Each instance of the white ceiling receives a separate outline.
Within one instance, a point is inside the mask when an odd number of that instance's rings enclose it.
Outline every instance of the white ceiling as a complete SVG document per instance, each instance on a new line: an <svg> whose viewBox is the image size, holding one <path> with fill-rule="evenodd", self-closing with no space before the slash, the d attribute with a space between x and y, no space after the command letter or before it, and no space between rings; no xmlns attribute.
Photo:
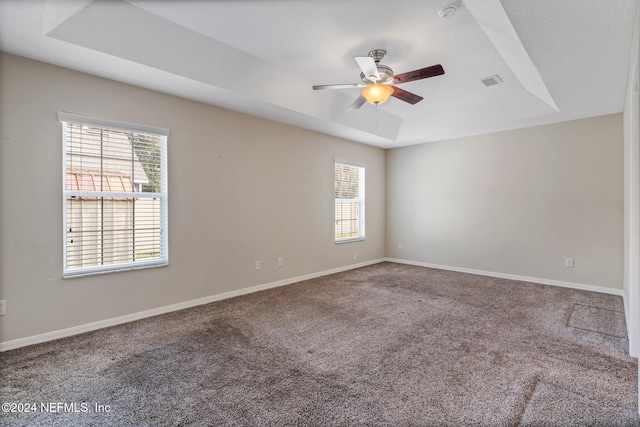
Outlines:
<svg viewBox="0 0 640 427"><path fill-rule="evenodd" d="M0 50L18 55L321 132L385 148L621 112L623 108L637 0L373 0L154 0L0 0ZM403 84L402 88L425 98L414 106L393 98L377 107L366 103L359 111L346 109L359 95L359 89L312 91L312 84L358 83L360 70L352 57L366 55L371 49L386 49L388 55L381 61L397 74L441 63L446 74ZM488 88L479 80L497 73L505 83ZM450 5L458 6L456 15L443 20L438 11Z"/></svg>

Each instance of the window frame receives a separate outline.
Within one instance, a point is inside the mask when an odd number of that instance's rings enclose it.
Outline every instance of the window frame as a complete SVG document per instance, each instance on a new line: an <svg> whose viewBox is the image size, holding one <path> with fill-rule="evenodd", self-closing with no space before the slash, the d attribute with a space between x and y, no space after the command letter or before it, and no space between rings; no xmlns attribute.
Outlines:
<svg viewBox="0 0 640 427"><path fill-rule="evenodd" d="M169 261L168 222L168 181L167 177L168 163L167 154L169 129L148 126L103 119L63 112L58 112L58 120L61 124L62 132L62 203L63 225L62 229L63 237L62 243L63 249L63 278L69 278L100 274L167 266ZM160 246L160 257L146 261L134 261L111 264L72 268L67 268L67 198L74 195L82 197L98 197L152 199L160 199L160 228L159 232ZM156 193L148 192L127 192L93 191L67 190L67 123L74 123L127 132L153 134L160 137L160 192Z"/></svg>
<svg viewBox="0 0 640 427"><path fill-rule="evenodd" d="M366 164L349 160L339 159L334 159L334 177L333 181L334 185L334 243L339 244L360 241L364 241L366 237L365 228L365 213L366 199L365 194ZM336 238L336 230L335 228L337 220L336 213L336 203L341 201L358 202L358 236L354 237ZM340 199L335 197L336 173L336 166L337 164L358 167L358 197L354 199Z"/></svg>

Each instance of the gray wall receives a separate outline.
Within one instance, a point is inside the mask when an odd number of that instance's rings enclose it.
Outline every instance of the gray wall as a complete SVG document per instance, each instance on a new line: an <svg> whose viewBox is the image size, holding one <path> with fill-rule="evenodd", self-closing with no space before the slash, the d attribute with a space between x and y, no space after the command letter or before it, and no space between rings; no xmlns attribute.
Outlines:
<svg viewBox="0 0 640 427"><path fill-rule="evenodd" d="M624 255L624 296L629 342L629 354L636 358L640 353L640 101L637 82L640 78L639 66L640 50L640 10L637 10L635 19L625 103L623 114L624 128L624 229L625 246ZM640 375L637 389L640 389Z"/></svg>
<svg viewBox="0 0 640 427"><path fill-rule="evenodd" d="M7 299L7 314L0 317L0 342L4 342L303 275L339 268L384 257L385 197L385 151L376 148L323 135L6 54L0 54L0 299ZM170 263L169 267L62 280L62 167L61 126L57 119L58 111L160 127L169 128L169 235ZM362 242L335 245L333 235L333 158L347 159L366 164L367 239ZM254 260L262 260L262 270L254 271ZM277 257L284 257L284 267L277 268Z"/></svg>
<svg viewBox="0 0 640 427"><path fill-rule="evenodd" d="M623 279L623 138L622 114L587 119L395 149L387 151L387 256L424 263L516 275L595 286L622 289ZM564 268L567 257L575 259L575 268Z"/></svg>

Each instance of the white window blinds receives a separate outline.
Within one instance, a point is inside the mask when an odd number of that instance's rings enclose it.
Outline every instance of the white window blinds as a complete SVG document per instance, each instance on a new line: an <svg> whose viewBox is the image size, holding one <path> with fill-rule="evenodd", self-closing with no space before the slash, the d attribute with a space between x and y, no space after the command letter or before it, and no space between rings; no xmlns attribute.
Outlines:
<svg viewBox="0 0 640 427"><path fill-rule="evenodd" d="M343 242L364 239L365 235L365 166L336 160L335 165L335 242Z"/></svg>
<svg viewBox="0 0 640 427"><path fill-rule="evenodd" d="M63 126L64 168L63 214L65 239L64 250L64 277L162 265L166 265L168 261L167 226L167 130L107 121L64 113L58 113Z"/></svg>

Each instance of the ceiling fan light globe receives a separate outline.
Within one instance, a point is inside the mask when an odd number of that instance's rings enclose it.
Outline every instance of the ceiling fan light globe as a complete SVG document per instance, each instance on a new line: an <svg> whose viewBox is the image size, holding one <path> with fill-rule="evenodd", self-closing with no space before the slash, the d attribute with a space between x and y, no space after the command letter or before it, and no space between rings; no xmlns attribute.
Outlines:
<svg viewBox="0 0 640 427"><path fill-rule="evenodd" d="M366 99L369 103L377 105L386 102L389 97L394 91L393 87L385 84L375 84L364 87L361 93Z"/></svg>

